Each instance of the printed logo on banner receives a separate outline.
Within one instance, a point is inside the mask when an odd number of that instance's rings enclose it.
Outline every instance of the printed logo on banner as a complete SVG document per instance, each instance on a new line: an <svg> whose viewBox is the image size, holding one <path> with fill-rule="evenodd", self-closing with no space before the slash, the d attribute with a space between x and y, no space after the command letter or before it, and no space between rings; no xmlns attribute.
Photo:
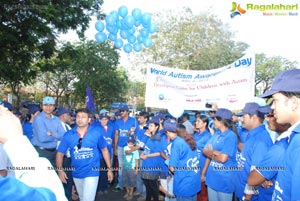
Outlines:
<svg viewBox="0 0 300 201"><path fill-rule="evenodd" d="M236 2L232 2L232 8L230 12L231 12L231 13L230 17L233 18L238 15L245 14L246 12L246 10L242 8L241 7L239 3L238 6Z"/></svg>
<svg viewBox="0 0 300 201"><path fill-rule="evenodd" d="M159 94L159 100L164 100L164 94Z"/></svg>

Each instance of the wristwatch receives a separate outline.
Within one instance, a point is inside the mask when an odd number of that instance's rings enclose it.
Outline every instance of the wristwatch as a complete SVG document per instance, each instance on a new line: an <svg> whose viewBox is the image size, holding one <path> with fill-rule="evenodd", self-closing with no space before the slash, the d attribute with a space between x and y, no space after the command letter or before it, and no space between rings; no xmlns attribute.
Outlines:
<svg viewBox="0 0 300 201"><path fill-rule="evenodd" d="M243 196L241 201L251 201L248 199Z"/></svg>

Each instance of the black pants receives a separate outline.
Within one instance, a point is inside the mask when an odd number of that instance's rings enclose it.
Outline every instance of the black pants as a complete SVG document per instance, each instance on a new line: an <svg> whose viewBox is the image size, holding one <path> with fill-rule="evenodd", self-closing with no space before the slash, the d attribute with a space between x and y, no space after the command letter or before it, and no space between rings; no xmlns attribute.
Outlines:
<svg viewBox="0 0 300 201"><path fill-rule="evenodd" d="M67 181L66 185L64 182L63 185L64 189L66 197L67 197L68 201L72 201L72 187L74 184L72 173L71 166L71 158L64 157L63 160L63 168L66 170L64 170L68 178Z"/></svg>
<svg viewBox="0 0 300 201"><path fill-rule="evenodd" d="M143 179L144 184L146 188L146 201L151 201L152 199L150 198L153 198L153 201L159 201L159 187L158 180L154 179L156 180Z"/></svg>
<svg viewBox="0 0 300 201"><path fill-rule="evenodd" d="M52 151L49 151L45 149L41 149L37 146L34 146L36 150L39 154L39 157L44 157L48 159L53 167L55 168L56 166L56 150Z"/></svg>
<svg viewBox="0 0 300 201"><path fill-rule="evenodd" d="M108 186L108 180L107 171L107 167L106 163L104 159L100 159L100 169L104 169L100 171L100 173L98 183L97 192L107 190Z"/></svg>

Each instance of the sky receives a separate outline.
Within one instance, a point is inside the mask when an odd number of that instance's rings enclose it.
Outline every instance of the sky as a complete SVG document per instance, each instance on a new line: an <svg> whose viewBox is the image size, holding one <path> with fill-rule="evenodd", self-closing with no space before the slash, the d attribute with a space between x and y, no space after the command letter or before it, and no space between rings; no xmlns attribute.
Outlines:
<svg viewBox="0 0 300 201"><path fill-rule="evenodd" d="M229 25L231 31L235 32L235 40L247 43L251 46L248 51L257 54L264 53L268 56L281 56L290 60L291 61L298 61L300 64L300 29L298 28L300 23L300 2L293 0L270 0L266 1L250 0L243 0L235 1L236 3L241 5L241 8L245 9L247 13L230 18L233 0L213 0L209 1L199 0L104 0L103 11L107 14L114 10L118 10L119 7L123 5L127 7L130 13L134 8L138 8L145 12L151 13L156 12L162 12L165 10L179 10L183 7L190 7L194 14L208 12L213 14ZM290 11L265 11L268 13L286 13L292 12L298 15L295 16L264 16L262 11L255 11L247 9L247 4L292 4L294 5L298 3L298 10ZM87 38L94 39L97 32L94 26L96 21L95 19L90 22L90 27L86 32ZM77 35L73 32L70 33L61 37L62 40L75 41ZM121 51L121 65L126 65L126 54Z"/></svg>

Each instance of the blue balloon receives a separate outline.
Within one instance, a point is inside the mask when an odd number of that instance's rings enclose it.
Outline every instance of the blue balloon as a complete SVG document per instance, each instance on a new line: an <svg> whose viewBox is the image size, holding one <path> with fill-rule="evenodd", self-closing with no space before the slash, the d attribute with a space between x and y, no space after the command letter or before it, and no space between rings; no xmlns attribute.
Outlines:
<svg viewBox="0 0 300 201"><path fill-rule="evenodd" d="M125 19L124 19L122 20L121 21L121 28L119 29L123 30L127 30L131 28L129 27L128 26Z"/></svg>
<svg viewBox="0 0 300 201"><path fill-rule="evenodd" d="M108 37L111 41L115 41L117 37L115 34L110 33Z"/></svg>
<svg viewBox="0 0 300 201"><path fill-rule="evenodd" d="M103 22L99 21L97 21L95 25L96 30L100 32L102 32L103 31L105 27Z"/></svg>
<svg viewBox="0 0 300 201"><path fill-rule="evenodd" d="M110 26L114 26L116 23L116 19L114 19L114 17L109 15L105 18L106 24L106 25Z"/></svg>
<svg viewBox="0 0 300 201"><path fill-rule="evenodd" d="M123 44L123 40L119 38L117 39L116 39L114 44L117 49L118 47L118 49L122 48Z"/></svg>
<svg viewBox="0 0 300 201"><path fill-rule="evenodd" d="M127 53L130 53L132 50L132 46L130 44L126 44L123 46L123 50Z"/></svg>
<svg viewBox="0 0 300 201"><path fill-rule="evenodd" d="M134 51L139 52L142 50L142 44L140 43L135 43L133 47Z"/></svg>
<svg viewBox="0 0 300 201"><path fill-rule="evenodd" d="M148 13L144 13L142 17L142 21L143 25L147 25L151 23L151 15Z"/></svg>
<svg viewBox="0 0 300 201"><path fill-rule="evenodd" d="M132 35L131 34L128 38L128 42L132 44L134 44L136 41L136 36Z"/></svg>
<svg viewBox="0 0 300 201"><path fill-rule="evenodd" d="M115 20L119 20L118 19L119 16L117 11L111 11L109 15L112 16Z"/></svg>
<svg viewBox="0 0 300 201"><path fill-rule="evenodd" d="M140 26L141 22L140 20L136 20L135 23L136 28L137 27Z"/></svg>
<svg viewBox="0 0 300 201"><path fill-rule="evenodd" d="M134 8L132 11L132 15L135 19L136 20L140 20L142 17L142 11L138 8Z"/></svg>
<svg viewBox="0 0 300 201"><path fill-rule="evenodd" d="M106 41L107 37L105 33L103 32L98 32L95 36L96 40L101 43L104 43Z"/></svg>
<svg viewBox="0 0 300 201"><path fill-rule="evenodd" d="M145 28L144 28L140 30L140 34L145 38L149 36L149 30Z"/></svg>
<svg viewBox="0 0 300 201"><path fill-rule="evenodd" d="M122 21L120 20L119 19L116 23L116 25L118 29L122 29Z"/></svg>
<svg viewBox="0 0 300 201"><path fill-rule="evenodd" d="M121 6L120 8L119 6L118 12L119 16L123 17L123 18L127 16L128 12L128 8L125 6Z"/></svg>
<svg viewBox="0 0 300 201"><path fill-rule="evenodd" d="M157 30L157 24L155 23L151 23L149 30L149 31L151 34L156 32Z"/></svg>
<svg viewBox="0 0 300 201"><path fill-rule="evenodd" d="M128 15L127 17L126 15L125 22L128 28L130 28L130 29L134 26L135 20L133 16Z"/></svg>
<svg viewBox="0 0 300 201"><path fill-rule="evenodd" d="M144 38L140 33L137 37L137 41L140 43L143 43L144 39Z"/></svg>
<svg viewBox="0 0 300 201"><path fill-rule="evenodd" d="M129 35L127 31L125 30L121 30L120 33L121 38L126 39L127 39Z"/></svg>
<svg viewBox="0 0 300 201"><path fill-rule="evenodd" d="M143 42L144 46L147 48L151 47L151 46L153 42L151 38L145 38Z"/></svg>
<svg viewBox="0 0 300 201"><path fill-rule="evenodd" d="M128 32L131 36L132 35L136 32L136 28L134 27L130 29L129 28Z"/></svg>

